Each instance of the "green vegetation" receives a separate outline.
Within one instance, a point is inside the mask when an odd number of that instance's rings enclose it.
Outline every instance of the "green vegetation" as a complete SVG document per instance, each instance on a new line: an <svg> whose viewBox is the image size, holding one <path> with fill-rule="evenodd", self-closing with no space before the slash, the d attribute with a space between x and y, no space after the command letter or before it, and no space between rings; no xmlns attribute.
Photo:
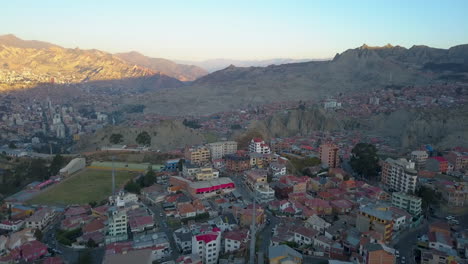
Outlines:
<svg viewBox="0 0 468 264"><path fill-rule="evenodd" d="M430 205L433 207L435 207L439 205L442 198L440 193L439 193L428 187L423 186L419 186L421 187L416 191L416 195L422 199L422 207L425 211Z"/></svg>
<svg viewBox="0 0 468 264"><path fill-rule="evenodd" d="M77 228L69 231L63 230L57 230L56 233L57 241L62 244L65 245L70 246L74 241L75 243L76 239L82 235L82 231L81 228Z"/></svg>
<svg viewBox="0 0 468 264"><path fill-rule="evenodd" d="M239 124L233 124L230 126L231 130L237 130L242 129L242 126Z"/></svg>
<svg viewBox="0 0 468 264"><path fill-rule="evenodd" d="M139 133L135 139L138 144L142 145L147 146L151 145L151 137L146 131L142 131L144 132Z"/></svg>
<svg viewBox="0 0 468 264"><path fill-rule="evenodd" d="M14 142L10 142L8 145L9 148L12 149L16 149L17 148Z"/></svg>
<svg viewBox="0 0 468 264"><path fill-rule="evenodd" d="M307 158L302 158L288 157L288 158L290 162L298 172L300 172L304 174L307 168L310 167L316 166L321 164L321 163L320 159L315 157Z"/></svg>
<svg viewBox="0 0 468 264"><path fill-rule="evenodd" d="M107 198L112 192L112 182L111 171L99 170L84 170L59 184L38 195L28 202L31 204L59 204L63 205L74 204L87 204L94 201L100 201ZM124 184L135 175L135 173L124 171L115 171L116 186L121 186Z"/></svg>
<svg viewBox="0 0 468 264"><path fill-rule="evenodd" d="M204 139L205 139L207 143L212 143L218 141L218 136L215 134L211 132L206 132L208 133L203 133Z"/></svg>
<svg viewBox="0 0 468 264"><path fill-rule="evenodd" d="M64 167L66 164L66 162L64 158L59 154L57 154L53 159L49 168L50 175L56 175L59 173L60 169Z"/></svg>
<svg viewBox="0 0 468 264"><path fill-rule="evenodd" d="M113 144L118 144L122 142L123 142L123 136L120 134L112 134L109 139L109 142Z"/></svg>
<svg viewBox="0 0 468 264"><path fill-rule="evenodd" d="M185 225L188 221L194 220L195 221L204 221L209 219L209 213L205 212L207 213L203 213L195 216L196 217L191 217L183 219L182 221Z"/></svg>
<svg viewBox="0 0 468 264"><path fill-rule="evenodd" d="M297 248L299 247L298 243L291 241L284 241L286 242L282 242L279 244L283 244L288 246L292 248Z"/></svg>
<svg viewBox="0 0 468 264"><path fill-rule="evenodd" d="M90 238L87 242L86 245L88 248L94 248L98 246L98 245L94 240Z"/></svg>
<svg viewBox="0 0 468 264"><path fill-rule="evenodd" d="M35 236L36 240L41 241L43 237L43 234L41 230L39 229L35 229L34 234L34 238Z"/></svg>
<svg viewBox="0 0 468 264"><path fill-rule="evenodd" d="M200 125L198 120L188 120L184 119L183 124L187 127L195 129L198 129L202 127L201 125Z"/></svg>
<svg viewBox="0 0 468 264"><path fill-rule="evenodd" d="M352 150L352 156L350 160L350 164L353 170L357 173L367 178L372 178L377 176L380 167L378 163L379 159L377 155L377 151L376 147L372 144L364 143L358 143Z"/></svg>
<svg viewBox="0 0 468 264"><path fill-rule="evenodd" d="M87 251L81 252L80 251L79 256L77 264L88 264L93 263L91 253L90 254L89 250L85 250Z"/></svg>
<svg viewBox="0 0 468 264"><path fill-rule="evenodd" d="M144 109L145 109L145 105L138 104L136 105L125 105L122 109L123 112L130 113L143 113Z"/></svg>
<svg viewBox="0 0 468 264"><path fill-rule="evenodd" d="M136 194L140 194L141 188L139 184L133 181L129 181L124 187L124 190L128 192Z"/></svg>

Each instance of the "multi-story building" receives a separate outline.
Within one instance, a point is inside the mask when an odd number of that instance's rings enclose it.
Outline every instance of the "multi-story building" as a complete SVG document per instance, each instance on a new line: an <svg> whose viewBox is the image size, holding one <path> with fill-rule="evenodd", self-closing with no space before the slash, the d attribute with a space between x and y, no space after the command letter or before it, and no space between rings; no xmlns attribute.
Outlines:
<svg viewBox="0 0 468 264"><path fill-rule="evenodd" d="M444 156L452 165L453 163L454 169L455 171L459 171L468 168L468 153L463 153L455 151L451 151L444 155Z"/></svg>
<svg viewBox="0 0 468 264"><path fill-rule="evenodd" d="M255 190L254 195L255 198L258 203L266 203L275 200L275 191L267 184L265 185L257 186Z"/></svg>
<svg viewBox="0 0 468 264"><path fill-rule="evenodd" d="M221 246L221 233L218 228L214 228L212 231L206 232L196 235L192 236L192 253L194 253L201 257L203 263L208 264L214 264L218 262L219 254Z"/></svg>
<svg viewBox="0 0 468 264"><path fill-rule="evenodd" d="M393 193L392 194L392 205L405 210L409 213L415 217L419 217L422 211L422 199L419 197L400 192L395 192Z"/></svg>
<svg viewBox="0 0 468 264"><path fill-rule="evenodd" d="M52 220L55 215L55 211L49 208L42 208L34 213L34 214L25 220L26 226L26 227L36 229L41 229L41 230L47 226Z"/></svg>
<svg viewBox="0 0 468 264"><path fill-rule="evenodd" d="M396 262L395 255L388 251L381 245L379 244L369 243L364 246L364 247L362 251L363 253L363 263L366 264L395 264Z"/></svg>
<svg viewBox="0 0 468 264"><path fill-rule="evenodd" d="M269 173L271 173L272 177L273 180L275 181L279 179L282 176L286 175L287 169L286 171L286 166L287 165L276 162L274 162L269 165Z"/></svg>
<svg viewBox="0 0 468 264"><path fill-rule="evenodd" d="M388 157L382 164L382 169L381 180L384 184L387 190L395 191L399 192L414 193L416 187L417 179L417 172L415 169L415 163L411 161L407 161L406 159L401 159L395 160Z"/></svg>
<svg viewBox="0 0 468 264"><path fill-rule="evenodd" d="M185 148L185 154L184 152L185 158L186 160L190 160L192 162L190 163L199 164L204 164L209 162L210 160L210 151L207 147L203 146L195 146L193 147L189 147Z"/></svg>
<svg viewBox="0 0 468 264"><path fill-rule="evenodd" d="M412 161L414 161L416 169L419 170L423 169L425 166L426 161L428 157L428 153L425 151L419 150L415 150L417 151L412 151L410 156Z"/></svg>
<svg viewBox="0 0 468 264"><path fill-rule="evenodd" d="M267 172L266 170L256 169L251 169L253 170L246 171L244 174L245 182L247 186L248 186L253 190L254 190L258 187L268 185L267 178Z"/></svg>
<svg viewBox="0 0 468 264"><path fill-rule="evenodd" d="M362 208L356 217L356 225L357 229L361 232L366 232L372 230L376 231L378 233L383 237L385 241L391 241L393 234L393 219L392 212L386 207L380 207L373 205L369 205Z"/></svg>
<svg viewBox="0 0 468 264"><path fill-rule="evenodd" d="M111 207L108 212L107 229L106 240L106 244L107 244L119 241L127 240L128 238L127 227L128 219L126 211L115 207Z"/></svg>
<svg viewBox="0 0 468 264"><path fill-rule="evenodd" d="M302 264L303 262L303 258L302 254L293 249L286 245L279 245L277 246L270 246L268 251L269 253L268 257L269 259L269 263L272 264L279 264L283 263L294 264Z"/></svg>
<svg viewBox="0 0 468 264"><path fill-rule="evenodd" d="M209 180L211 180L219 178L219 171L210 167L204 167L203 169L202 167L198 173L196 173L196 179L200 181Z"/></svg>
<svg viewBox="0 0 468 264"><path fill-rule="evenodd" d="M246 249L246 247L249 237L249 231L244 229L245 230L239 230L226 232L224 235L224 248L225 248L224 252L226 253L238 251L242 249Z"/></svg>
<svg viewBox="0 0 468 264"><path fill-rule="evenodd" d="M182 169L182 175L186 178L195 178L197 173L198 173L201 171L201 167L199 165L191 163L192 162L187 161L185 162L184 163Z"/></svg>
<svg viewBox="0 0 468 264"><path fill-rule="evenodd" d="M320 145L319 150L319 156L321 161L323 165L325 165L330 168L334 168L338 167L339 163L339 155L338 157L339 148L335 144L327 143L328 144L324 144Z"/></svg>
<svg viewBox="0 0 468 264"><path fill-rule="evenodd" d="M249 146L249 152L254 153L266 154L270 154L271 153L270 148L265 142L263 139L259 138L253 138L250 143Z"/></svg>
<svg viewBox="0 0 468 264"><path fill-rule="evenodd" d="M426 170L436 172L442 173L446 173L448 172L449 164L447 160L443 157L439 156L435 157L431 157L427 159L426 164Z"/></svg>
<svg viewBox="0 0 468 264"><path fill-rule="evenodd" d="M214 160L222 158L226 155L228 154L232 154L236 153L237 149L237 142L235 141L224 141L220 142L216 142L207 144L208 149L209 148L211 156L211 159Z"/></svg>
<svg viewBox="0 0 468 264"><path fill-rule="evenodd" d="M229 154L224 157L226 164L226 169L231 172L236 172L236 173L245 171L250 169L251 167L250 160L249 156L246 156L234 154Z"/></svg>
<svg viewBox="0 0 468 264"><path fill-rule="evenodd" d="M181 189L185 190L193 196L197 195L212 196L212 195L228 193L235 190L235 184L230 178L226 177L221 177L216 179L204 181L199 181L193 182L184 178L176 176L172 176L169 181L172 186Z"/></svg>
<svg viewBox="0 0 468 264"><path fill-rule="evenodd" d="M468 202L468 184L467 184L463 182L456 183L448 182L445 184L441 184L440 189L443 199L451 206L455 206L460 207L465 206Z"/></svg>

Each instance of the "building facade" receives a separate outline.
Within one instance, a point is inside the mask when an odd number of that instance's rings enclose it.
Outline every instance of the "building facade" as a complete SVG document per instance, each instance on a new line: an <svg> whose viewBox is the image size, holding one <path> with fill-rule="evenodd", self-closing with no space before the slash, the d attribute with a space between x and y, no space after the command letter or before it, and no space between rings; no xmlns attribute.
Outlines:
<svg viewBox="0 0 468 264"><path fill-rule="evenodd" d="M428 157L428 153L425 151L418 150L416 151L412 151L410 156L412 161L413 161L415 162L415 166L417 170L421 170L421 169L425 168L425 164Z"/></svg>
<svg viewBox="0 0 468 264"><path fill-rule="evenodd" d="M422 199L419 197L399 192L396 192L392 193L392 205L405 210L409 213L415 217L419 217L421 215L422 209Z"/></svg>
<svg viewBox="0 0 468 264"><path fill-rule="evenodd" d="M221 246L221 232L214 229L213 231L203 233L198 235L194 235L192 238L192 252L198 255L202 259L203 263L208 264L215 264L218 262L219 254Z"/></svg>
<svg viewBox="0 0 468 264"><path fill-rule="evenodd" d="M213 160L220 159L224 157L225 155L230 154L235 154L237 150L237 142L235 141L223 141L221 142L216 142L207 144L208 149L210 150L211 158Z"/></svg>
<svg viewBox="0 0 468 264"><path fill-rule="evenodd" d="M327 143L328 144L324 144L320 145L319 150L319 156L322 163L322 165L324 165L330 168L334 168L338 167L339 163L339 155L338 157L339 148L335 144Z"/></svg>
<svg viewBox="0 0 468 264"><path fill-rule="evenodd" d="M415 163L411 161L407 161L406 159L401 159L395 160L388 157L382 164L382 169L381 180L384 184L387 190L393 190L391 191L410 193L414 193L416 186L418 175L417 177L417 172L415 169Z"/></svg>
<svg viewBox="0 0 468 264"><path fill-rule="evenodd" d="M190 160L192 162L190 163L198 164L202 164L209 163L210 159L210 151L207 147L203 146L195 146L193 147L187 147L185 150L184 155L186 160Z"/></svg>
<svg viewBox="0 0 468 264"><path fill-rule="evenodd" d="M266 144L264 140L260 138L253 138L250 143L249 146L249 152L254 153L266 154L270 154L271 153L270 148L268 144Z"/></svg>

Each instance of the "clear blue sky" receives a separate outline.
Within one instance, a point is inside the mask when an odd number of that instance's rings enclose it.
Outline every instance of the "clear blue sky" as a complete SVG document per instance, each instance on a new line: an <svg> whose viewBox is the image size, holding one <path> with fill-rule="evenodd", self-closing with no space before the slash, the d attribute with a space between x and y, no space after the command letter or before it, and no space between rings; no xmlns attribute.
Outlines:
<svg viewBox="0 0 468 264"><path fill-rule="evenodd" d="M262 59L283 57L294 58L328 58L349 48L357 47L365 43L369 45L384 45L388 43L408 47L419 44L443 48L468 43L468 0L404 0L328 1L237 0L233 1L183 0L146 1L140 0L125 1L111 0L31 0L27 1L1 1L0 34L12 33L21 38L42 40L73 48L78 47L86 49L94 48L114 52L135 50L154 57L194 60L217 58L250 59Z"/></svg>

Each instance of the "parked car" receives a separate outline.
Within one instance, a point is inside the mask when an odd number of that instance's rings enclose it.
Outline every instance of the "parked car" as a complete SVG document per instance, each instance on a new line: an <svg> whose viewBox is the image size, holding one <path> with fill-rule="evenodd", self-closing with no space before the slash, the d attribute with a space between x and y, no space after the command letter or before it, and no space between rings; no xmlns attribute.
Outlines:
<svg viewBox="0 0 468 264"><path fill-rule="evenodd" d="M456 218L453 216L448 216L444 219L448 220L452 220Z"/></svg>

